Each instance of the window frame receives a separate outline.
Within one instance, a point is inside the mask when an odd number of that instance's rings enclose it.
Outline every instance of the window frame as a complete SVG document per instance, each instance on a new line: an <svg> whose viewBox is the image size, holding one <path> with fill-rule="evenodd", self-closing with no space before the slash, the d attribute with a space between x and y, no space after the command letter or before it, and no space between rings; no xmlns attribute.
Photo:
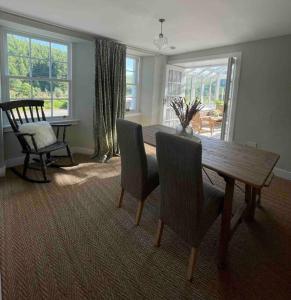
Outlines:
<svg viewBox="0 0 291 300"><path fill-rule="evenodd" d="M125 111L125 114L128 115L132 114L136 114L140 112L140 62L141 60L139 56L130 54L126 54L126 58L130 58L135 60L136 62L136 71L134 72L135 74L135 84L127 84L126 82L126 87L127 89L127 85L135 85L136 87L136 108L135 110Z"/></svg>
<svg viewBox="0 0 291 300"><path fill-rule="evenodd" d="M10 79L17 79L28 80L29 82L36 81L47 81L51 84L56 81L68 83L68 116L53 116L53 93L54 92L50 91L51 111L51 116L45 116L50 121L56 120L54 121L69 119L73 117L72 88L72 43L65 40L58 39L53 37L44 36L40 34L29 33L7 28L2 27L3 31L2 32L3 65L2 69L4 74L3 79L3 88L5 95L5 99L10 100L10 82L9 84ZM7 38L9 34L21 36L30 39L29 46L30 44L29 54L30 66L31 68L31 39L35 39L40 40L46 42L59 44L67 46L68 51L67 56L67 69L68 71L66 79L53 78L51 72L51 65L49 68L49 77L32 77L31 70L30 71L29 77L23 76L9 75L9 65L8 60L9 56L8 51L8 43ZM50 46L49 62L51 64L51 48ZM34 98L31 92L31 99L40 99L38 98Z"/></svg>

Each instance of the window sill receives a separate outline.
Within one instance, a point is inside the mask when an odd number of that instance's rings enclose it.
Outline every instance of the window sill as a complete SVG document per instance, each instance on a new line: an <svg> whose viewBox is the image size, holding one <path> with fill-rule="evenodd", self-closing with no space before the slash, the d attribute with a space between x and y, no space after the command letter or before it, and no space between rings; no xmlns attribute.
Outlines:
<svg viewBox="0 0 291 300"><path fill-rule="evenodd" d="M56 124L60 123L63 124L67 124L78 125L80 122L80 120L76 119L61 119L57 120L50 120L52 121L48 120L48 122L51 124ZM3 127L3 131L4 133L13 132L13 131L10 125L4 125Z"/></svg>
<svg viewBox="0 0 291 300"><path fill-rule="evenodd" d="M126 112L125 115L125 117L132 117L141 116L141 113L139 112Z"/></svg>

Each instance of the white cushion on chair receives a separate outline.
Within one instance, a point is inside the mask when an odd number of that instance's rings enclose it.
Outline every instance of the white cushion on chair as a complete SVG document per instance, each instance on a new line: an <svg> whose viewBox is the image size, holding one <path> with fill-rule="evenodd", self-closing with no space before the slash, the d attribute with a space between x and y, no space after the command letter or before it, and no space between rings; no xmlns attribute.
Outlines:
<svg viewBox="0 0 291 300"><path fill-rule="evenodd" d="M38 121L40 122L36 122L21 124L19 127L19 132L24 133L35 134L34 137L38 149L54 144L57 140L56 136L49 122L45 121ZM27 142L34 151L34 145L33 145L31 137L27 136L25 138Z"/></svg>

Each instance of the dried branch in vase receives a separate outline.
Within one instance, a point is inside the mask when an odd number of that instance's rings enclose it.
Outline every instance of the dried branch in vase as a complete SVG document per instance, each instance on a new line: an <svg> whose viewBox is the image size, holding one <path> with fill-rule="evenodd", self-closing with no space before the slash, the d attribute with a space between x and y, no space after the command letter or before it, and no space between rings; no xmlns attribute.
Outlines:
<svg viewBox="0 0 291 300"><path fill-rule="evenodd" d="M170 105L174 110L184 130L188 125L197 112L199 112L203 107L198 97L194 100L188 103L185 97L173 97L171 100Z"/></svg>

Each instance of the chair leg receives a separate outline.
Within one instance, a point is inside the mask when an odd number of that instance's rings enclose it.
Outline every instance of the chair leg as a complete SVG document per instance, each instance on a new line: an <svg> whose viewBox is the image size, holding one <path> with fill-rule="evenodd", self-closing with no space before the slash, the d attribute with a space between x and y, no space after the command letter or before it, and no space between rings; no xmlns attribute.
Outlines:
<svg viewBox="0 0 291 300"><path fill-rule="evenodd" d="M25 158L24 162L23 173L23 177L26 177L26 175L30 159L30 154L28 153L27 152Z"/></svg>
<svg viewBox="0 0 291 300"><path fill-rule="evenodd" d="M164 227L164 223L160 218L158 222L158 227L157 231L156 236L155 246L158 247L160 246L161 239Z"/></svg>
<svg viewBox="0 0 291 300"><path fill-rule="evenodd" d="M188 266L187 275L187 280L192 281L193 273L196 265L198 254L198 248L192 247L191 250Z"/></svg>
<svg viewBox="0 0 291 300"><path fill-rule="evenodd" d="M257 206L257 207L261 207L261 188L258 192Z"/></svg>
<svg viewBox="0 0 291 300"><path fill-rule="evenodd" d="M43 155L41 153L40 156L40 160L41 168L43 175L44 181L48 181L47 174L47 168L45 159Z"/></svg>
<svg viewBox="0 0 291 300"><path fill-rule="evenodd" d="M47 153L46 156L48 162L50 162L51 158L51 154L49 153Z"/></svg>
<svg viewBox="0 0 291 300"><path fill-rule="evenodd" d="M143 209L145 200L140 200L139 202L138 209L136 215L136 225L139 225Z"/></svg>
<svg viewBox="0 0 291 300"><path fill-rule="evenodd" d="M124 188L122 188L121 191L120 197L118 202L117 205L118 208L121 208L123 200L124 194Z"/></svg>
<svg viewBox="0 0 291 300"><path fill-rule="evenodd" d="M74 162L72 154L68 145L66 147L68 156L70 159L72 165L74 165Z"/></svg>

